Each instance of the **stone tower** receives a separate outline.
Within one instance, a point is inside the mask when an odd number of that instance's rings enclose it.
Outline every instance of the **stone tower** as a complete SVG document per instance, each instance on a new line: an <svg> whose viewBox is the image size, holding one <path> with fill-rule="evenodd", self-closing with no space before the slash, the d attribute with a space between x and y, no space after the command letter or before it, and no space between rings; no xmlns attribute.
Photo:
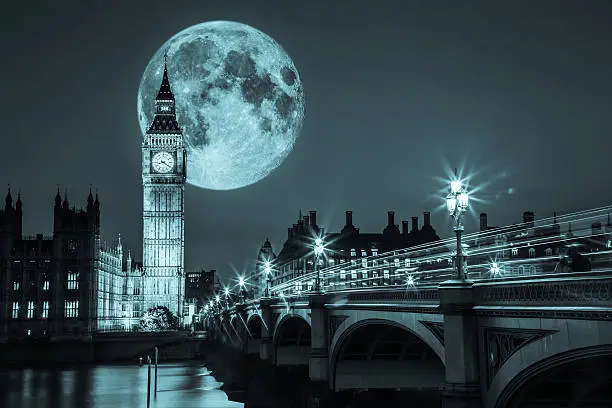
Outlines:
<svg viewBox="0 0 612 408"><path fill-rule="evenodd" d="M155 104L155 116L142 145L143 211L143 271L145 276L144 295L144 310L157 306L165 306L180 318L184 299L184 287L182 283L184 272L184 192L186 176L186 153L183 143L182 131L177 122L175 108L175 99L169 83L166 58L165 58L163 77Z"/></svg>

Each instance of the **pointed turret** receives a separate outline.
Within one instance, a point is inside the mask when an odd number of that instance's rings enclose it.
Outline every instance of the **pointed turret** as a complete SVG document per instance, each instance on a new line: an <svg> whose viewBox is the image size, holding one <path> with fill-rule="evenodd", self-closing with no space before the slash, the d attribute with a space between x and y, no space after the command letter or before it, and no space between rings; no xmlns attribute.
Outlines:
<svg viewBox="0 0 612 408"><path fill-rule="evenodd" d="M22 208L22 203L21 199L20 192L18 192L18 195L16 203L16 210L19 212L21 212Z"/></svg>
<svg viewBox="0 0 612 408"><path fill-rule="evenodd" d="M122 234L118 233L118 240L117 249L120 251L122 251L122 248L121 235Z"/></svg>
<svg viewBox="0 0 612 408"><path fill-rule="evenodd" d="M5 200L5 211L8 211L13 209L13 201L10 188L9 186L8 191Z"/></svg>
<svg viewBox="0 0 612 408"><path fill-rule="evenodd" d="M159 91L156 98L156 112L152 123L147 133L152 134L176 134L181 133L181 129L176 119L175 100L170 85L167 66L167 58L165 55L164 60L164 70L162 80Z"/></svg>
<svg viewBox="0 0 612 408"><path fill-rule="evenodd" d="M89 211L93 210L94 206L94 198L93 198L91 185L90 184L89 194L87 200L87 211Z"/></svg>
<svg viewBox="0 0 612 408"><path fill-rule="evenodd" d="M128 252L126 260L126 272L132 272L132 265L131 250L128 250Z"/></svg>
<svg viewBox="0 0 612 408"><path fill-rule="evenodd" d="M168 76L167 63L167 55L164 55L164 70L162 80L159 91L156 98L157 101L174 101L174 97L171 89Z"/></svg>
<svg viewBox="0 0 612 408"><path fill-rule="evenodd" d="M59 185L58 184L57 191L55 198L55 207L60 209L62 200L61 198Z"/></svg>
<svg viewBox="0 0 612 408"><path fill-rule="evenodd" d="M67 197L67 188L65 191L64 199L62 205L63 209L65 210L69 210L69 203Z"/></svg>

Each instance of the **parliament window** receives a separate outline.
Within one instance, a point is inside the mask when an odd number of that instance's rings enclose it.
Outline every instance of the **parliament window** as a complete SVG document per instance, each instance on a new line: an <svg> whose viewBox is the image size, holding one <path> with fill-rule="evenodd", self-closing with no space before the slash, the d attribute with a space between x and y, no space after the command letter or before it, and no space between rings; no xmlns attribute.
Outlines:
<svg viewBox="0 0 612 408"><path fill-rule="evenodd" d="M20 283L18 281L14 281L13 284L13 289L14 291L18 291L20 287Z"/></svg>
<svg viewBox="0 0 612 408"><path fill-rule="evenodd" d="M19 316L19 303L17 302L13 302L12 305L12 317L13 319L17 319Z"/></svg>
<svg viewBox="0 0 612 408"><path fill-rule="evenodd" d="M79 288L79 284L78 280L79 274L78 272L68 272L67 287L68 290L75 290Z"/></svg>
<svg viewBox="0 0 612 408"><path fill-rule="evenodd" d="M512 254L513 256L517 256L518 254L518 248L512 248Z"/></svg>
<svg viewBox="0 0 612 408"><path fill-rule="evenodd" d="M34 315L34 302L32 301L28 301L27 306L27 319L32 319Z"/></svg>
<svg viewBox="0 0 612 408"><path fill-rule="evenodd" d="M48 291L50 288L50 282L47 280L46 279L43 283L43 285L42 290L44 291Z"/></svg>
<svg viewBox="0 0 612 408"><path fill-rule="evenodd" d="M49 312L49 301L44 301L41 315L41 318L46 319L48 318Z"/></svg>
<svg viewBox="0 0 612 408"><path fill-rule="evenodd" d="M77 318L79 314L78 307L79 309L79 300L65 300L65 317L70 318Z"/></svg>

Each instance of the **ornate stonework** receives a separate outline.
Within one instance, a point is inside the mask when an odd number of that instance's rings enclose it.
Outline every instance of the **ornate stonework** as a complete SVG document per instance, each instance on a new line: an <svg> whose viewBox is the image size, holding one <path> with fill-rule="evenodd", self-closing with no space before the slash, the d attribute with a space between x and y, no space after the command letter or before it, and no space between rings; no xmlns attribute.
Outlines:
<svg viewBox="0 0 612 408"><path fill-rule="evenodd" d="M486 363L487 387L489 386L493 378L497 373L501 367L513 354L526 345L556 332L558 332L554 330L524 329L501 328L495 327L488 327L483 329L485 349Z"/></svg>
<svg viewBox="0 0 612 408"><path fill-rule="evenodd" d="M329 325L328 332L328 341L330 345L335 333L340 325L349 317L345 315L330 315L328 318Z"/></svg>
<svg viewBox="0 0 612 408"><path fill-rule="evenodd" d="M425 326L440 342L443 346L444 344L444 323L442 322L436 322L419 320L419 322Z"/></svg>

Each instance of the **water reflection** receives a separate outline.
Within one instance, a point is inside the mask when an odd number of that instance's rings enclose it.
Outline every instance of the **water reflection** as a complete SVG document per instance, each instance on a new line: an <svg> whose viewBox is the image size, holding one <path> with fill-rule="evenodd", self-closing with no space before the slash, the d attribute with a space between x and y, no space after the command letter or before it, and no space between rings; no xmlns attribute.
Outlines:
<svg viewBox="0 0 612 408"><path fill-rule="evenodd" d="M102 366L61 369L18 369L0 370L0 406L15 408L90 408L145 407L147 398L147 366L129 365ZM243 408L244 404L230 401L227 394L219 389L223 384L217 380L205 366L199 363L187 364L160 364L158 370L158 387L157 396L151 395L151 408L177 407L222 408ZM154 369L152 367L152 387Z"/></svg>

